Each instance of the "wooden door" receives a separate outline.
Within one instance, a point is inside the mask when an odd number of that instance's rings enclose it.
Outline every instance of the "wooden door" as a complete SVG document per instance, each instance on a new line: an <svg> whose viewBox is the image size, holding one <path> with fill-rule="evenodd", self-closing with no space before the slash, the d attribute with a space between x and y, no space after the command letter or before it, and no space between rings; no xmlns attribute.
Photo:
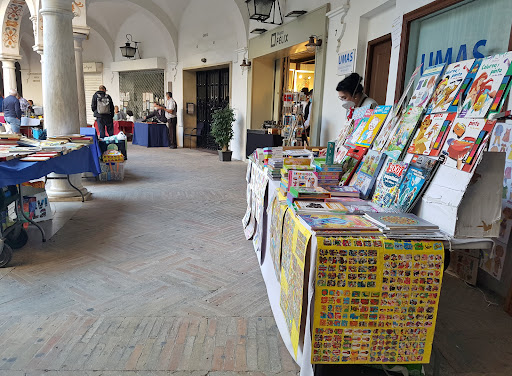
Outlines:
<svg viewBox="0 0 512 376"><path fill-rule="evenodd" d="M392 46L391 39L391 33L384 36L368 42L366 71L364 85L366 94L380 105L385 105L386 99L390 59Z"/></svg>

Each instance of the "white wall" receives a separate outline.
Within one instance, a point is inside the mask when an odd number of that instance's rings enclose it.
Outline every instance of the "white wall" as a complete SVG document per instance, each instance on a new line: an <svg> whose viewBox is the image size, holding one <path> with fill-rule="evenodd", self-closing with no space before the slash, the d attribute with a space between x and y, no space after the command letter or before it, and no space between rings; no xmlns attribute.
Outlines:
<svg viewBox="0 0 512 376"><path fill-rule="evenodd" d="M244 53L243 48L247 46L246 33L242 17L234 1L230 0L220 0L213 2L205 2L201 0L191 0L183 15L179 29L178 60L178 73L173 84L173 93L175 98L180 106L178 125L182 124L183 99L182 70L189 68L199 68L203 66L211 66L228 63L232 63L231 76L231 105L235 110L236 121L233 126L235 135L231 145L234 159L243 159L245 151L245 138L247 103L247 73L242 74L240 66ZM207 58L206 64L201 62L201 58ZM179 131L184 131L182 127Z"/></svg>

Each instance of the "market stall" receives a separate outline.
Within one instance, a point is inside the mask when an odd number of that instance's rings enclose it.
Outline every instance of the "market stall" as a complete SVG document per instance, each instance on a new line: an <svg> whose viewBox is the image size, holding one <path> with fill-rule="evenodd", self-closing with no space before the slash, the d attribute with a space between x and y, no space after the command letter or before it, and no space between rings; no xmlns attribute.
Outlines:
<svg viewBox="0 0 512 376"><path fill-rule="evenodd" d="M134 126L133 137L132 144L149 147L169 147L168 130L166 124L158 123L135 123Z"/></svg>
<svg viewBox="0 0 512 376"><path fill-rule="evenodd" d="M502 264L504 246L498 249L501 241L508 241L510 227L503 218L502 202L508 182L501 137L512 127L502 120L507 114L501 112L510 87L512 53L460 63L431 67L412 79L398 105L356 109L342 129L338 138L323 149L273 148L257 149L250 159L247 174L247 211L243 221L246 238L251 240L258 257L276 323L289 352L301 368L301 375L312 375L317 364L341 365L346 364L419 366L430 362L443 275L452 251L460 249L462 257L471 256L471 248L483 253L483 268ZM478 260L465 269L457 266L452 272L470 283L478 266ZM483 75L492 75L498 91L491 87L484 93L476 93ZM460 69L457 82L449 80Z"/></svg>
<svg viewBox="0 0 512 376"><path fill-rule="evenodd" d="M113 121L114 127L114 135L109 135L107 131L106 133L109 137L110 136L116 135L122 132L129 136L133 135L134 129L134 123L131 121ZM95 128L98 135L99 135L99 131L97 121L95 121L94 124L94 128Z"/></svg>

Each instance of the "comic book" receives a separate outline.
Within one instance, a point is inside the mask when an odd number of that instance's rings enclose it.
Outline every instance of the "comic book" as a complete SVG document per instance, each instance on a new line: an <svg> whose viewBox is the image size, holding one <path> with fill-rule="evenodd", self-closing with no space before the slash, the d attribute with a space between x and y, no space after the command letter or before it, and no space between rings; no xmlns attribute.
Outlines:
<svg viewBox="0 0 512 376"><path fill-rule="evenodd" d="M410 140L423 113L423 107L415 107L409 106L407 110L403 115L390 141L386 151L386 154L393 159L398 160L404 154L404 150L407 150Z"/></svg>
<svg viewBox="0 0 512 376"><path fill-rule="evenodd" d="M416 85L411 98L409 102L408 106L426 108L435 90L440 76L445 68L445 63L437 65L425 69L423 73L419 79L417 85Z"/></svg>
<svg viewBox="0 0 512 376"><path fill-rule="evenodd" d="M487 121L484 119L478 119L460 118L455 118L442 149L442 153L446 158L445 164L450 167L469 172L471 171L481 152L482 147L490 136L496 121Z"/></svg>
<svg viewBox="0 0 512 376"><path fill-rule="evenodd" d="M373 109L368 109L365 113L363 118L358 122L356 121L354 124L354 130L350 136L345 144L346 145L352 148L356 146L355 142L358 140L367 124L374 111Z"/></svg>
<svg viewBox="0 0 512 376"><path fill-rule="evenodd" d="M318 186L318 177L314 171L308 171L288 170L288 191L292 187L314 187Z"/></svg>
<svg viewBox="0 0 512 376"><path fill-rule="evenodd" d="M359 166L356 172L352 178L349 185L356 188L360 191L362 199L367 199L371 193L378 175L386 159L386 155L373 150L369 150L364 158L363 162Z"/></svg>
<svg viewBox="0 0 512 376"><path fill-rule="evenodd" d="M450 106L461 88L466 77L474 63L475 59L471 59L450 64L446 69L444 74L439 83L433 95L426 114L433 114L447 112Z"/></svg>
<svg viewBox="0 0 512 376"><path fill-rule="evenodd" d="M447 133L450 128L450 125L456 115L455 113L441 113L437 114L433 114L425 116L413 139L407 153L414 154L418 154L436 156L439 154L442 146L442 142Z"/></svg>
<svg viewBox="0 0 512 376"><path fill-rule="evenodd" d="M511 59L512 61L512 51L505 53L487 57L483 61L465 99L458 117L463 118L485 118L488 113L495 98L500 90L502 95L504 91L500 86L504 80L505 76L509 76L512 72ZM506 87L510 82L510 76L506 80ZM493 112L499 112L496 106Z"/></svg>
<svg viewBox="0 0 512 376"><path fill-rule="evenodd" d="M420 193L423 193L430 180L433 175L437 162L435 159L422 155L414 155L410 163L408 168L395 196L394 201L391 206L401 212L410 212L413 208L413 204L417 202L416 198L420 196Z"/></svg>
<svg viewBox="0 0 512 376"><path fill-rule="evenodd" d="M379 132L388 115L391 110L392 106L377 106L374 110L372 115L367 122L362 130L361 134L355 142L356 146L366 147L370 147L372 145L373 141Z"/></svg>
<svg viewBox="0 0 512 376"><path fill-rule="evenodd" d="M339 183L339 185L348 185L359 164L368 150L367 148L357 147L358 148L353 148L349 150L342 162L343 169Z"/></svg>
<svg viewBox="0 0 512 376"><path fill-rule="evenodd" d="M404 162L399 162L389 159L382 169L377 180L376 188L372 200L372 202L383 207L389 207L393 202L398 189L407 169L408 164Z"/></svg>
<svg viewBox="0 0 512 376"><path fill-rule="evenodd" d="M389 142L393 133L395 132L397 124L398 124L401 116L399 114L395 115L393 114L394 110L392 110L381 127L381 129L374 141L372 149L380 152L386 149Z"/></svg>

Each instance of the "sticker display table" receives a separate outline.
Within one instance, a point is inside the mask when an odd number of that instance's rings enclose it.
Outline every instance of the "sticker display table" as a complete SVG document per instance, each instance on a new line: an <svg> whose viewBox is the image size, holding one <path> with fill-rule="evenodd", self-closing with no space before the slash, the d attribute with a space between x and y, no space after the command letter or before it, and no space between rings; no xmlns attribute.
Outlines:
<svg viewBox="0 0 512 376"><path fill-rule="evenodd" d="M158 123L135 123L134 126L132 144L149 147L169 147L168 130L166 124Z"/></svg>

